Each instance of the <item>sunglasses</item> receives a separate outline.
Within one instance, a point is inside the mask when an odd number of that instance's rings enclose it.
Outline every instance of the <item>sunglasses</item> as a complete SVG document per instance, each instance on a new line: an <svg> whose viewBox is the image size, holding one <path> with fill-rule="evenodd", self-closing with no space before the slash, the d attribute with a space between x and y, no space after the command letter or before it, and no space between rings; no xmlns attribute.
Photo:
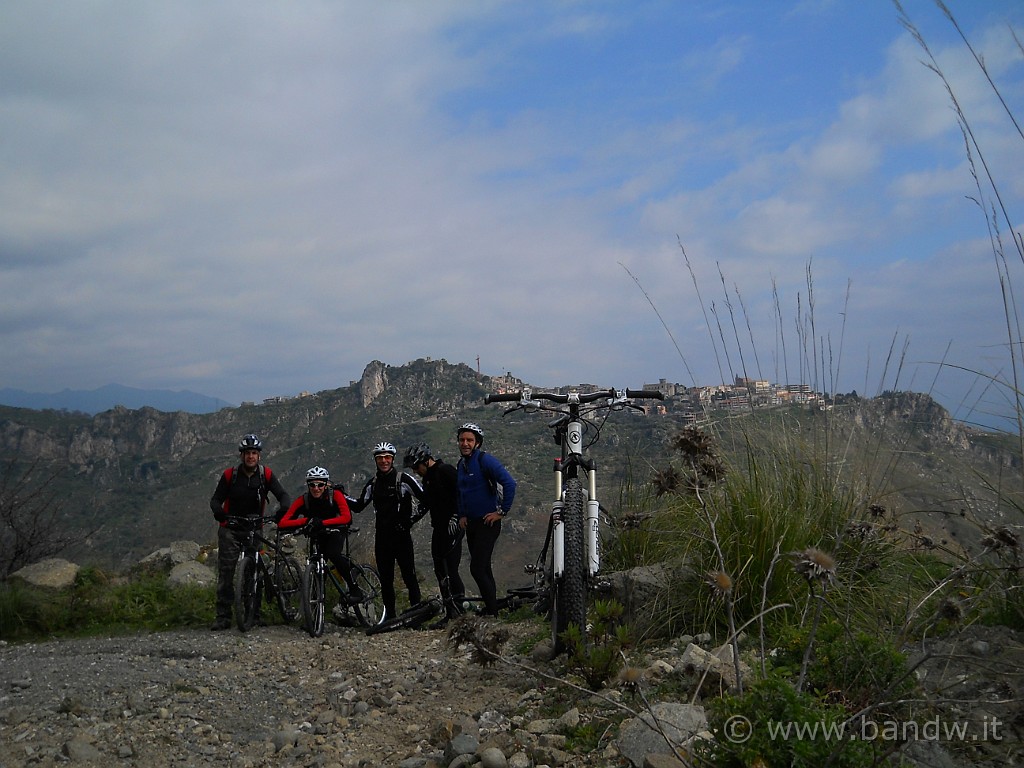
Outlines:
<svg viewBox="0 0 1024 768"><path fill-rule="evenodd" d="M328 483L324 482L314 481L316 482L310 482L306 484L310 488L326 488Z"/></svg>

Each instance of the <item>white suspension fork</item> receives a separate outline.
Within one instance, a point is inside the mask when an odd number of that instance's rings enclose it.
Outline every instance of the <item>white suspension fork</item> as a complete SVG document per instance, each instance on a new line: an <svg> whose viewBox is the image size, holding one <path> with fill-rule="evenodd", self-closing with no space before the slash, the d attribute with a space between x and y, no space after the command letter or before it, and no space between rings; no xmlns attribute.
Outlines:
<svg viewBox="0 0 1024 768"><path fill-rule="evenodd" d="M600 571L600 533L599 504L596 491L596 469L591 469L587 472L588 480L588 496L586 512L586 551L588 567L588 576L593 577Z"/></svg>
<svg viewBox="0 0 1024 768"><path fill-rule="evenodd" d="M564 524L562 520L562 512L564 508L564 501L562 496L563 476L561 469L561 459L554 459L554 500L552 506L553 527L552 538L553 578L560 578L564 570Z"/></svg>

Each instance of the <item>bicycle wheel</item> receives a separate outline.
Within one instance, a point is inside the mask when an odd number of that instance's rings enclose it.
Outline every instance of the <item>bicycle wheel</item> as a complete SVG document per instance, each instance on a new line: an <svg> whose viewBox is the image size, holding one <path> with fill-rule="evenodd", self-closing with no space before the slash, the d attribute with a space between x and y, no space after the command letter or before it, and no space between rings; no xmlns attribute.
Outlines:
<svg viewBox="0 0 1024 768"><path fill-rule="evenodd" d="M325 615L324 575L322 569L322 564L311 563L306 566L302 576L301 590L302 607L306 631L313 637L319 637L324 633Z"/></svg>
<svg viewBox="0 0 1024 768"><path fill-rule="evenodd" d="M288 624L297 619L300 613L302 570L298 562L294 557L284 556L275 559L274 581L277 604L280 612L285 623Z"/></svg>
<svg viewBox="0 0 1024 768"><path fill-rule="evenodd" d="M555 652L560 653L566 649L563 633L572 625L580 627L581 635L586 629L586 589L584 551L584 525L585 495L580 477L573 477L566 480L564 508L562 513L564 545L564 567L562 575L554 584L552 607L552 644Z"/></svg>
<svg viewBox="0 0 1024 768"><path fill-rule="evenodd" d="M259 607L262 592L258 588L258 577L256 560L249 556L243 556L236 565L234 590L235 594L235 603L234 608L237 627L240 631L245 632L253 626Z"/></svg>
<svg viewBox="0 0 1024 768"><path fill-rule="evenodd" d="M371 565L354 565L352 569L352 576L355 583L364 594L364 600L354 606L356 615L361 624L366 627L377 626L385 620L385 612L379 575L375 567Z"/></svg>
<svg viewBox="0 0 1024 768"><path fill-rule="evenodd" d="M394 618L369 627L364 631L369 635L380 634L406 628L418 628L440 613L442 607L440 602L437 598L426 601L417 607L408 609Z"/></svg>

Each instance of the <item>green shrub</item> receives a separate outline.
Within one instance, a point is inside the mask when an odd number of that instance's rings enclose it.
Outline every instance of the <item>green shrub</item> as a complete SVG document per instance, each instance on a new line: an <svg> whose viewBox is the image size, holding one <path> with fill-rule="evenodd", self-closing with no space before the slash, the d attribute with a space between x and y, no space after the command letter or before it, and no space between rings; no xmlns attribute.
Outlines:
<svg viewBox="0 0 1024 768"><path fill-rule="evenodd" d="M7 640L31 640L53 636L74 636L107 633L124 633L145 630L161 630L202 625L212 620L216 588L191 585L170 585L164 577L151 575L116 584L103 572L93 569L83 569L72 587L59 591L34 587L18 581L8 581L0 584L0 638Z"/></svg>
<svg viewBox="0 0 1024 768"><path fill-rule="evenodd" d="M848 738L847 713L842 707L825 703L813 695L797 692L789 681L777 676L770 676L756 682L741 696L726 696L709 702L707 709L709 722L716 739L709 742L696 742L697 764L717 768L744 768L757 765L796 768L820 768L825 764L839 768L859 768L874 765L876 746L873 742Z"/></svg>
<svg viewBox="0 0 1024 768"><path fill-rule="evenodd" d="M582 676L590 690L599 690L620 671L623 664L622 651L633 645L630 628L622 623L624 607L614 600L596 600L589 613L591 626L585 639L577 626L571 625L563 635L569 651L568 668Z"/></svg>
<svg viewBox="0 0 1024 768"><path fill-rule="evenodd" d="M907 674L906 656L884 637L871 633L853 629L833 618L820 623L814 636L811 661L807 669L806 684L810 691L825 699L844 705L851 714L867 706L905 697L913 691L913 678ZM811 640L807 627L786 627L781 630L777 639L776 671L792 673L799 668L807 645Z"/></svg>

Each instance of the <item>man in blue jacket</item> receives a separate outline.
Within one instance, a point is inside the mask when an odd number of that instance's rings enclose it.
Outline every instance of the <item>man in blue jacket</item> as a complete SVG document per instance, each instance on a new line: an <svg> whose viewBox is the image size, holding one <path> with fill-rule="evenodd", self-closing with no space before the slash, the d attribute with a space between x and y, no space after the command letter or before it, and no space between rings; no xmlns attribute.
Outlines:
<svg viewBox="0 0 1024 768"><path fill-rule="evenodd" d="M485 614L497 615L497 591L491 563L494 547L501 531L501 521L510 510L515 496L516 482L500 461L482 450L484 436L481 427L472 423L465 423L456 431L460 457L457 467L458 506L461 526L465 531L470 558L470 572L477 584L485 604Z"/></svg>

